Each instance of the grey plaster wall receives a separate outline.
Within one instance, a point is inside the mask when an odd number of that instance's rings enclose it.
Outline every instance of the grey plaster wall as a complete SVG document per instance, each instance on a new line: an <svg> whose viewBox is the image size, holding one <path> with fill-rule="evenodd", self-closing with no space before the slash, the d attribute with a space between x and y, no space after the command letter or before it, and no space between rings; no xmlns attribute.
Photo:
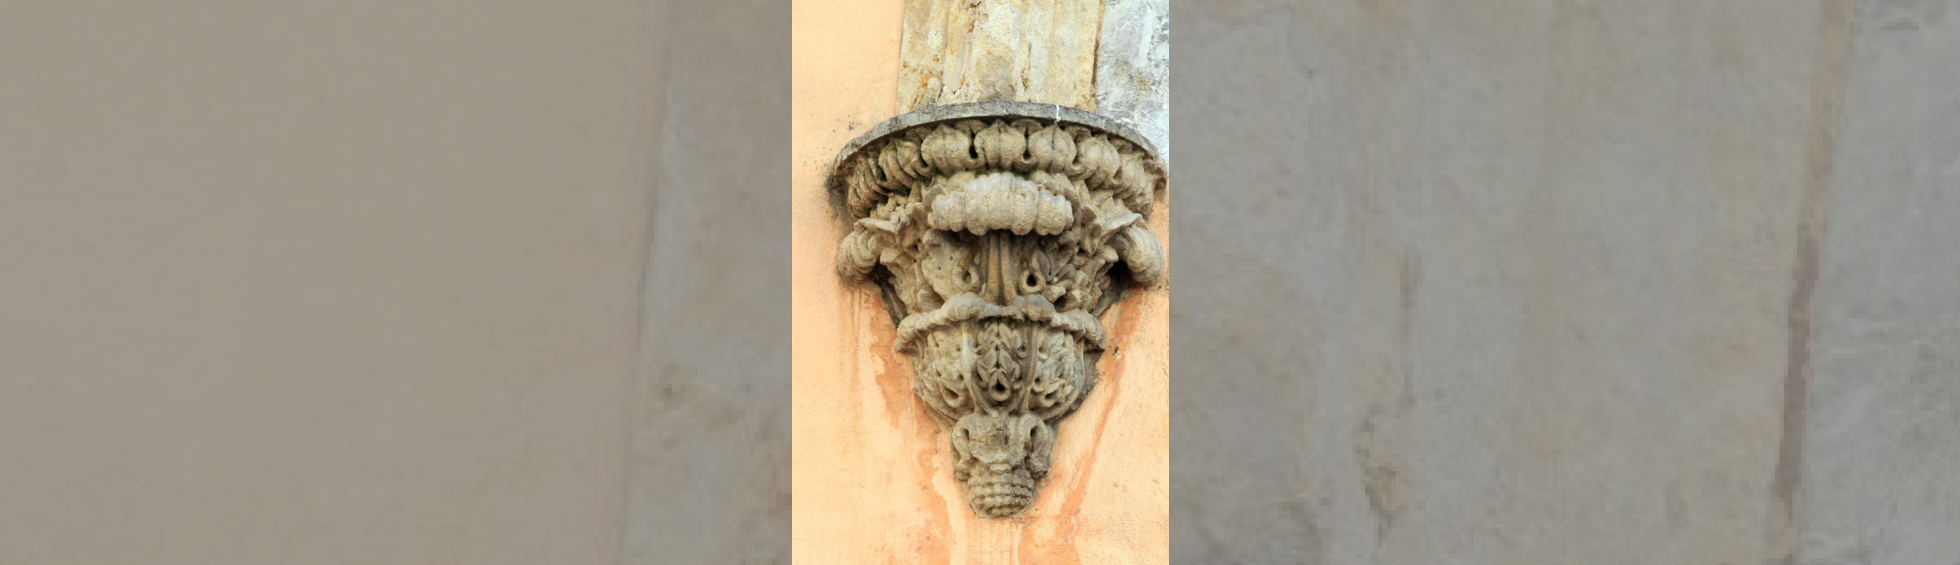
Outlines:
<svg viewBox="0 0 1960 565"><path fill-rule="evenodd" d="M23 0L0 4L0 563L115 565L615 565L621 561L628 419L646 241L647 186L653 181L665 22L656 2L570 1L551 4L457 0L82 2Z"/></svg>
<svg viewBox="0 0 1960 565"><path fill-rule="evenodd" d="M1960 562L1960 3L1947 0L1899 1L1860 1L1851 30L1855 47L1846 91L1842 132L1836 143L1816 300L1814 339L1808 350L1813 372L1804 446L1801 500L1805 565L1953 565Z"/></svg>
<svg viewBox="0 0 1960 565"><path fill-rule="evenodd" d="M1178 3L1171 19L1183 44L1176 66L1180 155L1172 222L1185 253L1176 264L1173 319L1174 562L1767 564L1960 564L1960 342L1960 108L1960 7L1951 2L1580 2L1520 0L1362 2L1328 1Z"/></svg>
<svg viewBox="0 0 1960 565"><path fill-rule="evenodd" d="M653 184L640 333L640 368L634 397L629 485L626 504L626 565L786 563L789 558L790 421L789 414L789 201L780 190L789 184L790 100L787 35L789 12L781 3L764 0L675 0L666 4L666 16L678 23L663 40L668 51L658 178Z"/></svg>

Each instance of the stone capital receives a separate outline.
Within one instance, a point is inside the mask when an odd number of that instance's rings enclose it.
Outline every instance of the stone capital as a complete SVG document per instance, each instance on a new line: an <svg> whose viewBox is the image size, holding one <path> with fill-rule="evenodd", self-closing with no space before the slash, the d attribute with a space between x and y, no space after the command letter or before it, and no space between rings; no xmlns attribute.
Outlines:
<svg viewBox="0 0 1960 565"><path fill-rule="evenodd" d="M837 267L843 277L877 285L898 329L896 347L914 367L914 391L948 433L957 457L955 472L976 515L1013 517L1027 508L1046 474L1057 423L1077 408L1096 383L1095 366L1107 339L1099 317L1129 288L1156 283L1164 274L1163 251L1145 221L1168 176L1145 138L1105 117L1060 105L996 101L930 107L896 117L847 145L837 160L830 185L852 226L838 250Z"/></svg>

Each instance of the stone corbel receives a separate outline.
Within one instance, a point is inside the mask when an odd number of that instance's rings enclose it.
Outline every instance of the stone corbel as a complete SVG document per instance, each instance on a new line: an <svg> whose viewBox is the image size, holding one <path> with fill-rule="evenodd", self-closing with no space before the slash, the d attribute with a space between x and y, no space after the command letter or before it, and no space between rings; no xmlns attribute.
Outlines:
<svg viewBox="0 0 1960 565"><path fill-rule="evenodd" d="M1097 381L1095 370L1107 337L1099 317L1130 287L1153 284L1164 275L1164 254L1144 221L1168 179L1153 147L1142 136L1101 116L1057 105L1015 102L984 102L923 108L885 122L841 151L830 184L853 225L839 247L838 267L842 276L878 285L898 330L895 346L914 367L914 391L948 435L957 458L954 472L977 516L1009 518L1030 505L1047 472L1057 423L1077 409Z"/></svg>

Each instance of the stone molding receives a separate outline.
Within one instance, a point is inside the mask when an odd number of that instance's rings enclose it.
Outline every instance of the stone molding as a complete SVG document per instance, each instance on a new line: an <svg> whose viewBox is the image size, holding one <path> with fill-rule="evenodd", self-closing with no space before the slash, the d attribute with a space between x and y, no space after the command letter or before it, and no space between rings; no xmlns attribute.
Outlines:
<svg viewBox="0 0 1960 565"><path fill-rule="evenodd" d="M898 329L895 347L913 363L915 393L950 436L957 458L954 471L976 515L1014 517L1029 506L1047 473L1057 423L1077 409L1096 382L1095 366L1107 339L1099 318L1127 288L1157 283L1164 274L1164 253L1145 222L1159 191L1167 189L1167 175L1149 142L1133 131L1096 114L1057 105L1000 101L929 107L891 119L846 146L835 164L830 186L852 227L839 246L837 269L846 278L877 285Z"/></svg>

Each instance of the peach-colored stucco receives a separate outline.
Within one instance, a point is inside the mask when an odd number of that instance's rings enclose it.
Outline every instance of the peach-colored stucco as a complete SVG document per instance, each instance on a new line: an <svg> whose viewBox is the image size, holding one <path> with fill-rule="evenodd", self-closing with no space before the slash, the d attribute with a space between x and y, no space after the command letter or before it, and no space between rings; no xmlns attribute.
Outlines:
<svg viewBox="0 0 1960 565"><path fill-rule="evenodd" d="M798 564L1147 564L1168 562L1168 285L1132 294L1103 317L1114 338L1100 365L1102 380L1079 411L1062 422L1054 452L1056 465L1032 508L1021 519L993 520L974 518L950 472L951 447L912 394L909 363L890 347L894 327L871 288L846 283L834 271L834 253L845 226L832 210L822 182L836 154L846 143L895 113L904 2L896 0L798 0L793 7L793 318L793 557ZM1161 198L1150 221L1168 250L1167 205Z"/></svg>

